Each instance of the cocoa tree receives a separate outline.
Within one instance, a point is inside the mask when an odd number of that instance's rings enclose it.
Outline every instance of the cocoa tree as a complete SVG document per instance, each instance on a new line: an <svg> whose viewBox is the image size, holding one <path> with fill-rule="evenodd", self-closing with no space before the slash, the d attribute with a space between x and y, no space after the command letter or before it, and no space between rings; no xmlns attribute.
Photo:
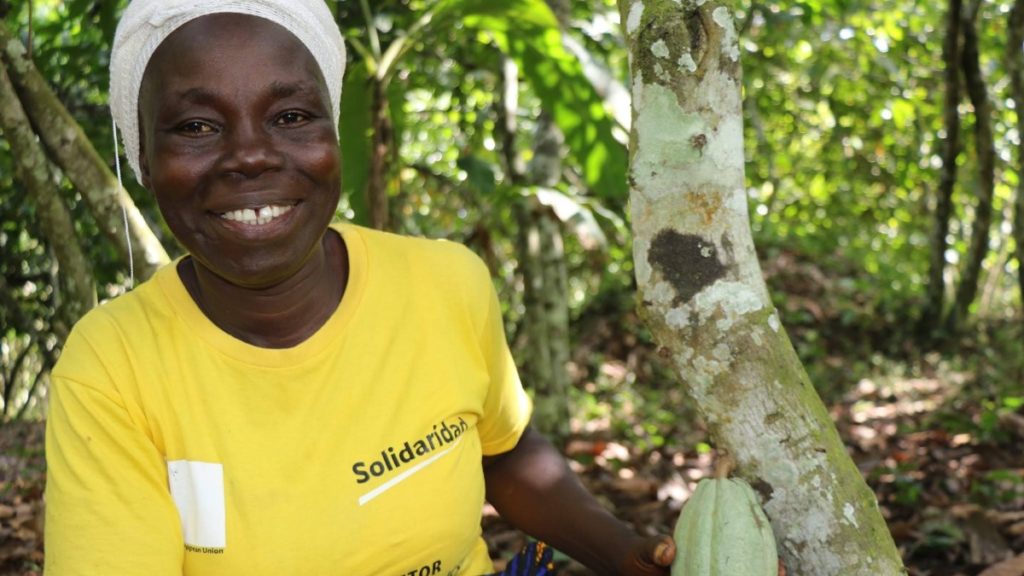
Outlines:
<svg viewBox="0 0 1024 576"><path fill-rule="evenodd" d="M524 312L522 332L526 337L523 373L535 394L533 423L558 445L564 445L570 434L570 413L569 390L571 386L568 367L570 357L568 279L563 234L563 225L552 208L544 204L533 187L534 192L522 200L516 208L518 227L518 256L523 278L523 298ZM534 155L527 169L528 179L533 186L553 187L561 176L561 134L548 115L543 114L534 137Z"/></svg>
<svg viewBox="0 0 1024 576"><path fill-rule="evenodd" d="M517 64L509 58L502 58L502 90L497 109L495 133L498 137L508 184L523 192L513 203L517 232L516 236L518 271L523 283L523 319L518 338L523 344L523 357L528 358L521 367L521 375L534 396L534 412L532 424L556 444L562 445L569 437L569 376L567 369L569 358L569 322L567 277L561 224L549 208L543 205L531 191L535 185L552 186L561 178L561 134L548 115L543 114L534 138L533 158L529 166L525 165L517 150L519 80Z"/></svg>
<svg viewBox="0 0 1024 576"><path fill-rule="evenodd" d="M719 0L618 0L628 43L632 75L633 117L630 141L630 184L635 268L643 315L666 355L671 357L689 396L694 400L718 448L729 453L738 464L738 474L755 486L774 528L781 556L792 575L884 576L904 573L901 560L873 495L847 453L826 410L797 357L767 293L751 237L745 190L740 56L734 2Z"/></svg>

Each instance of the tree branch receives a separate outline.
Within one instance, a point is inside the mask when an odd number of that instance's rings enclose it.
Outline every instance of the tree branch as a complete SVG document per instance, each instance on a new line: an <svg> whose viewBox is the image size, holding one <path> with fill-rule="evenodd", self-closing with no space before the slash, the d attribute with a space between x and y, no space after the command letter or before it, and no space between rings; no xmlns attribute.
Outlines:
<svg viewBox="0 0 1024 576"><path fill-rule="evenodd" d="M129 248L124 229L125 209L132 243L134 268L142 279L148 278L159 267L169 261L167 253L132 200L77 123L54 93L27 56L23 45L12 38L4 26L0 25L0 43L3 47L1 56L31 122L54 162L62 169L80 193L104 234L114 244L123 260L128 262Z"/></svg>
<svg viewBox="0 0 1024 576"><path fill-rule="evenodd" d="M29 341L18 355L9 372L5 374L3 392L3 409L2 413L5 418L9 415L14 386L19 372L32 347L35 343L35 337L30 334Z"/></svg>
<svg viewBox="0 0 1024 576"><path fill-rule="evenodd" d="M63 340L76 320L96 304L94 276L78 241L70 212L58 192L57 183L45 154L38 142L23 108L4 67L0 67L0 126L10 146L15 164L16 172L24 183L36 206L36 211L45 234L49 240L60 267L60 275L65 297L59 300L60 320L54 328Z"/></svg>
<svg viewBox="0 0 1024 576"><path fill-rule="evenodd" d="M962 18L964 44L961 56L967 92L974 109L975 121L974 127L978 166L978 187L976 191L977 200L970 244L966 262L954 304L947 320L947 330L951 335L967 317L969 309L976 297L983 262L989 251L990 243L989 233L993 214L993 198L995 182L995 146L992 125L992 111L980 63L977 21L982 0L972 0L970 5L964 7Z"/></svg>
<svg viewBox="0 0 1024 576"><path fill-rule="evenodd" d="M930 263L926 305L921 326L928 333L936 329L943 315L945 288L945 253L948 246L947 239L952 211L952 200L957 174L957 158L960 153L960 120L958 108L962 99L960 49L962 0L949 0L946 35L943 48L945 90L943 119L946 136L941 153L942 165L930 245Z"/></svg>
<svg viewBox="0 0 1024 576"><path fill-rule="evenodd" d="M1011 92L1010 96L1015 105L1018 135L1018 139L1024 139L1024 48L1024 0L1016 0L1010 13L1008 26L1009 46L1007 53L1007 69L1010 80ZM1024 301L1024 142L1019 142L1017 147L1018 155L1017 169L1018 175L1018 182L1014 220L1014 232L1018 265L1019 283L1022 297Z"/></svg>

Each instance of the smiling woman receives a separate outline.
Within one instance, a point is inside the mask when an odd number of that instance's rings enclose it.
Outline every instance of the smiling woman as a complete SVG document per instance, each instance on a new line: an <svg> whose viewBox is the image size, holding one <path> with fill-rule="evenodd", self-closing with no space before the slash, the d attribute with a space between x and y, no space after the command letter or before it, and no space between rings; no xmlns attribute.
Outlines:
<svg viewBox="0 0 1024 576"><path fill-rule="evenodd" d="M346 262L338 233L325 234L340 196L340 161L329 91L314 57L298 38L279 25L259 17L239 14L213 14L187 23L171 34L155 51L144 74L139 97L141 182L153 192L169 228L191 255L178 266L186 288L212 320L241 339L278 346L294 345L311 335L335 309L343 290ZM268 335L259 334L265 325L258 308L248 301L253 289L275 288L276 300L294 295L289 325L280 324Z"/></svg>
<svg viewBox="0 0 1024 576"><path fill-rule="evenodd" d="M53 373L47 436L46 574L244 575L421 573L477 576L494 570L479 528L484 496L512 522L606 574L665 574L674 553L670 539L635 536L585 492L552 446L529 428L530 407L506 345L497 299L484 263L462 246L331 224L341 192L337 123L344 56L342 41L322 0L134 0L121 20L112 57L112 110L124 137L129 160L187 254L135 290L90 312L75 328Z"/></svg>

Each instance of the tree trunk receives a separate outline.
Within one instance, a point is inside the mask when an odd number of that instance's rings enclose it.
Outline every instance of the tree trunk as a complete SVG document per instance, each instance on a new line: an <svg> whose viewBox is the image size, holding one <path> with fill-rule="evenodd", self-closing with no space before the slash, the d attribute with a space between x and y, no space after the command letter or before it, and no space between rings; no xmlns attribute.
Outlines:
<svg viewBox="0 0 1024 576"><path fill-rule="evenodd" d="M512 186L523 187L527 185L526 176L526 167L522 160L518 150L516 135L518 131L518 123L517 119L519 90L518 67L514 60L504 55L501 62L502 66L501 91L495 112L496 116L495 131L499 141L501 157L506 174L505 178Z"/></svg>
<svg viewBox="0 0 1024 576"><path fill-rule="evenodd" d="M1005 279L1003 272L1014 257L1013 246L1010 241L1012 235L997 234L993 235L990 251L992 255L991 265L986 268L990 271L980 283L976 309L979 317L986 317L992 312L993 308L1001 307L1000 296L1003 291ZM1013 222L1013 207L1012 203L1007 202L1002 208L1002 213L996 213L1000 221Z"/></svg>
<svg viewBox="0 0 1024 576"><path fill-rule="evenodd" d="M517 257L523 282L523 298L524 314L521 334L524 341L522 377L534 397L534 414L531 424L557 445L563 445L570 433L569 380L567 369L569 358L568 311L568 291L561 224L549 208L541 204L534 195L519 201L514 207L517 223ZM554 185L560 178L561 170L558 126L546 115L542 116L535 141L534 156L527 172L516 147L518 96L518 69L513 60L506 58L503 63L502 95L499 101L496 130L508 179L514 186L525 188L533 184Z"/></svg>
<svg viewBox="0 0 1024 576"><path fill-rule="evenodd" d="M540 203L535 195L524 204L520 220L520 257L526 259L523 272L526 333L529 338L538 338L536 342L527 342L525 370L528 376L535 378L535 410L533 423L558 445L564 445L570 434L570 380L567 368L570 358L568 291L568 276L564 252L562 223L551 208ZM561 155L564 138L553 118L542 112L534 139L533 157L527 167L527 177L534 186L555 186L561 179L562 168ZM533 362L542 355L544 363Z"/></svg>
<svg viewBox="0 0 1024 576"><path fill-rule="evenodd" d="M46 155L39 145L25 112L4 67L0 65L0 129L10 146L17 173L35 204L37 215L60 268L60 287L57 300L58 315L53 327L55 332L62 340L66 338L74 322L97 303L94 276L78 241L70 212L58 192L58 184Z"/></svg>
<svg viewBox="0 0 1024 576"><path fill-rule="evenodd" d="M960 153L960 119L958 109L962 96L960 76L961 72L960 57L961 20L962 0L949 0L946 35L943 47L943 58L945 69L944 125L946 136L941 153L942 165L930 245L930 262L925 309L921 325L924 332L930 334L938 328L943 316L946 285L945 280L947 241L952 210L952 198L957 176L957 158Z"/></svg>
<svg viewBox="0 0 1024 576"><path fill-rule="evenodd" d="M56 96L28 58L23 45L10 37L5 27L0 26L0 43L3 47L2 56L17 91L32 123L54 162L60 167L82 196L101 230L114 245L126 263L131 252L135 273L142 279L148 278L158 268L169 261L167 253L132 200L77 123ZM133 249L130 251L124 228L125 215Z"/></svg>
<svg viewBox="0 0 1024 576"><path fill-rule="evenodd" d="M745 191L740 56L733 3L720 0L618 0L630 52L634 114L630 150L630 180L635 266L643 315L666 355L670 356L719 449L729 453L738 464L738 474L756 486L773 526L788 573L799 576L885 576L905 573L874 496L846 452L827 411L809 381L769 299L752 242Z"/></svg>
<svg viewBox="0 0 1024 576"><path fill-rule="evenodd" d="M550 209L540 204L535 197L529 197L515 208L519 225L518 254L523 282L524 327L523 379L534 392L534 412L532 424L557 445L563 445L570 435L569 380L567 369L569 358L568 312L566 300L567 281L560 223Z"/></svg>
<svg viewBox="0 0 1024 576"><path fill-rule="evenodd" d="M1016 0L1010 13L1008 26L1009 46L1007 53L1007 68L1010 79L1011 92L1010 96L1015 106L1019 138L1024 140L1024 48L1024 0ZM1018 181L1014 220L1014 233L1018 266L1018 277L1022 302L1024 304L1024 141L1017 146L1018 159L1017 168Z"/></svg>
<svg viewBox="0 0 1024 576"><path fill-rule="evenodd" d="M954 304L947 321L947 331L952 335L967 317L970 307L976 298L983 262L989 251L990 242L989 233L992 219L995 176L995 148L992 125L992 111L980 63L977 20L982 0L972 0L962 13L962 24L964 42L962 58L966 89L974 109L978 176L977 201L970 245Z"/></svg>

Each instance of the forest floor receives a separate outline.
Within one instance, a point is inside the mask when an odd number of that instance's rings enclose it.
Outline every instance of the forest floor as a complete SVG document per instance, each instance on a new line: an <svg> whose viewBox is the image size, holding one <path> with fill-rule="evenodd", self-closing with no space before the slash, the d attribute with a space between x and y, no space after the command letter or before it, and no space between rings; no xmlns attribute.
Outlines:
<svg viewBox="0 0 1024 576"><path fill-rule="evenodd" d="M968 375L953 373L911 378L862 379L853 391L831 407L831 413L850 454L873 489L911 576L1024 576L1024 418L1017 411L992 412L982 403L972 405L958 400L960 389L972 382ZM641 450L602 429L573 438L566 452L586 485L620 516L645 534L670 533L680 509L698 480L711 474L713 453L698 441L694 449L680 450L677 445ZM496 558L510 557L525 539L495 515L485 517L485 531ZM565 559L565 575L590 573ZM980 426L962 426L969 421Z"/></svg>
<svg viewBox="0 0 1024 576"><path fill-rule="evenodd" d="M843 293L842 271L819 271L813 261L797 262L783 255L765 260L766 275L785 297L777 302L784 322L850 453L877 498L911 576L1024 576L1024 323L1020 320L974 326L945 354L914 352L906 323L891 315L913 305L877 307L884 299L857 292ZM707 434L671 369L655 352L628 299L595 302L590 315L574 321L580 336L572 351L574 436L564 448L570 463L588 488L618 516L644 534L671 534L680 509L699 480L711 475L715 453ZM42 562L44 461L42 422L0 424L0 575L40 575ZM489 509L484 509L483 531L499 569L522 545L525 539ZM565 575L589 573L562 557L557 559Z"/></svg>
<svg viewBox="0 0 1024 576"><path fill-rule="evenodd" d="M912 576L974 576L1002 562L1001 571L985 575L1020 576L1024 573L1024 428L1017 412L1004 412L989 424L988 433L958 431L961 419L980 423L988 418L985 405L958 403L959 390L972 381L967 375L952 373L913 378L864 379L849 393L830 410L850 452L874 491ZM577 424L581 432L568 444L567 455L589 489L624 519L645 533L670 533L681 506L699 479L709 475L714 454L699 440L700 430L683 433L689 440L641 449L635 440L615 436L610 418ZM42 559L43 424L23 423L0 427L0 574L38 574ZM523 545L523 537L490 511L485 511L484 533L499 564ZM564 574L588 573L563 559Z"/></svg>

